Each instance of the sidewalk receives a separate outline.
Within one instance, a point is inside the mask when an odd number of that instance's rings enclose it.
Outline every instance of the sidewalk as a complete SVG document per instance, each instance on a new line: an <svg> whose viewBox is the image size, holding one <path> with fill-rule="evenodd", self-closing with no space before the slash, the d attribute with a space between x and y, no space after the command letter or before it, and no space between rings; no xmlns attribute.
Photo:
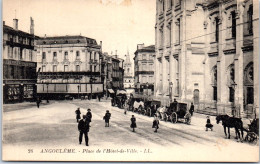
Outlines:
<svg viewBox="0 0 260 164"><path fill-rule="evenodd" d="M30 108L37 107L37 106L36 102L24 102L20 103L8 104L3 104L2 106L3 112L9 112L19 110L26 109ZM42 100L41 104L40 102L40 107L43 106L44 106L54 103L55 101L50 100L48 104L46 101L47 100Z"/></svg>

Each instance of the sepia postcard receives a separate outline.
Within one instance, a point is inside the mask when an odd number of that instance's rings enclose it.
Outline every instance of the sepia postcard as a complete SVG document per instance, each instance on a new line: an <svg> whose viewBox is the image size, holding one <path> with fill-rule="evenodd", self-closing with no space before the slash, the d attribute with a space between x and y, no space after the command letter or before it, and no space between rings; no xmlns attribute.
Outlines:
<svg viewBox="0 0 260 164"><path fill-rule="evenodd" d="M2 161L76 161L129 162L259 162L259 2L255 0L36 0L3 0L2 11L2 96Z"/></svg>

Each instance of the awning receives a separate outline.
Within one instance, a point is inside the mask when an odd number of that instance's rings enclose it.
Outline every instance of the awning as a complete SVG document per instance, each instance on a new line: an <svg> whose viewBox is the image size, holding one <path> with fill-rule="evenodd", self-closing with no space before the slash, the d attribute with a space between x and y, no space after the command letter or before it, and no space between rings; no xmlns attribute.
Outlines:
<svg viewBox="0 0 260 164"><path fill-rule="evenodd" d="M115 92L111 89L108 89L109 94L110 93L114 93Z"/></svg>
<svg viewBox="0 0 260 164"><path fill-rule="evenodd" d="M123 90L118 90L117 92L117 96L119 94L127 94L127 92Z"/></svg>

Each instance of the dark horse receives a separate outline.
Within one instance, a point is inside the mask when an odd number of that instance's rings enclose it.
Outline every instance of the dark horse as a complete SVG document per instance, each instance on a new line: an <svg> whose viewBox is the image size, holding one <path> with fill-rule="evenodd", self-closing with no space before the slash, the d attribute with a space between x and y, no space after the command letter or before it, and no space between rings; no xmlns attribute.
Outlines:
<svg viewBox="0 0 260 164"><path fill-rule="evenodd" d="M242 139L243 139L243 132L244 128L243 127L243 123L241 119L241 118L230 117L227 115L219 115L216 117L217 125L221 120L222 122L222 124L224 128L225 135L227 138L226 129L227 126L228 130L228 139L230 139L230 128L235 128L236 136L237 139L240 139L240 141L243 141L240 138L240 134L239 130L241 130ZM238 138L237 137L238 135Z"/></svg>

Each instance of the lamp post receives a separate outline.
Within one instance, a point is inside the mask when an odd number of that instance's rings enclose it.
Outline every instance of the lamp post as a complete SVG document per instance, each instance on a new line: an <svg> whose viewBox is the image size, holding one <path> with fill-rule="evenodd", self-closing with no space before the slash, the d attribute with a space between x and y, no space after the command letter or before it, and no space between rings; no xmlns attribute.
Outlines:
<svg viewBox="0 0 260 164"><path fill-rule="evenodd" d="M79 100L79 95L80 85L76 86L78 87L78 98Z"/></svg>
<svg viewBox="0 0 260 164"><path fill-rule="evenodd" d="M48 95L49 97L48 92L48 86L49 84L48 83L46 84L47 88L47 98L46 99L47 103L49 103L49 99Z"/></svg>
<svg viewBox="0 0 260 164"><path fill-rule="evenodd" d="M137 84L138 94L140 94L140 82L137 82Z"/></svg>
<svg viewBox="0 0 260 164"><path fill-rule="evenodd" d="M236 110L236 103L235 96L235 92L237 85L234 81L231 85L231 86L233 90L233 96L232 94L233 98L232 108L232 112L233 118L235 116L237 111ZM239 112L239 117L240 115L240 110Z"/></svg>
<svg viewBox="0 0 260 164"><path fill-rule="evenodd" d="M147 93L147 98L149 96L148 93L148 89L149 85L147 81L146 85Z"/></svg>
<svg viewBox="0 0 260 164"><path fill-rule="evenodd" d="M170 99L170 103L172 103L172 91L173 83L171 81L169 84L169 90L170 94L169 92Z"/></svg>

